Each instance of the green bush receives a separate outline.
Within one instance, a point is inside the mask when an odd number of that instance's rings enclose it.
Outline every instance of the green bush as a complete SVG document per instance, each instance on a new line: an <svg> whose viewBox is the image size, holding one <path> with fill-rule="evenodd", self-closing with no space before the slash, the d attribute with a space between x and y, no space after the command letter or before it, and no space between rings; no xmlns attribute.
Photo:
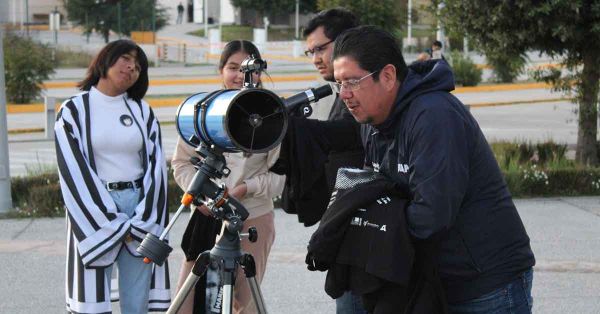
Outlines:
<svg viewBox="0 0 600 314"><path fill-rule="evenodd" d="M11 179L11 193L14 206L17 212L17 216L26 217L55 217L64 215L64 203L60 188L58 174L55 172L48 172L22 177L16 177ZM181 197L183 193L176 183L170 170L169 171L167 190L167 204L169 211L173 212L179 207Z"/></svg>
<svg viewBox="0 0 600 314"><path fill-rule="evenodd" d="M534 165L525 167L518 171L507 172L504 174L510 191L513 196L520 197L547 196L557 196L600 195L600 168L581 168L543 169Z"/></svg>
<svg viewBox="0 0 600 314"><path fill-rule="evenodd" d="M167 205L170 212L173 212L177 210L181 204L180 202L184 192L180 188L175 181L173 177L172 171L169 171L169 177L167 189Z"/></svg>
<svg viewBox="0 0 600 314"><path fill-rule="evenodd" d="M574 168L575 162L566 159L567 144L558 144L551 141L535 144L529 143L499 142L490 144L500 167L504 171L509 172L517 170L525 166L537 165L543 168L550 168L554 169L567 168Z"/></svg>
<svg viewBox="0 0 600 314"><path fill-rule="evenodd" d="M463 54L457 51L452 51L450 55L450 61L454 75L456 85L469 86L476 86L481 82L482 70L478 68L474 62L470 58L463 56Z"/></svg>
<svg viewBox="0 0 600 314"><path fill-rule="evenodd" d="M566 160L567 144L557 144L552 141L548 142L536 144L536 148L538 156L538 162L541 164L546 164L554 162L559 163Z"/></svg>
<svg viewBox="0 0 600 314"><path fill-rule="evenodd" d="M497 82L506 83L512 83L524 70L527 60L525 56L508 56L502 52L497 55L486 55L487 62L493 69L493 81Z"/></svg>
<svg viewBox="0 0 600 314"><path fill-rule="evenodd" d="M52 61L50 57L52 53L51 49L47 46L34 42L31 38L18 36L13 33L8 33L3 42L4 58L6 82L6 92L8 101L18 103L28 103L39 96L41 89L40 87L43 81L48 79L50 74L54 73L54 69Z"/></svg>
<svg viewBox="0 0 600 314"><path fill-rule="evenodd" d="M64 203L62 197L58 180L58 175L55 173L45 173L27 177L16 177L11 180L12 197L13 203L19 215L27 217L55 217L64 215Z"/></svg>

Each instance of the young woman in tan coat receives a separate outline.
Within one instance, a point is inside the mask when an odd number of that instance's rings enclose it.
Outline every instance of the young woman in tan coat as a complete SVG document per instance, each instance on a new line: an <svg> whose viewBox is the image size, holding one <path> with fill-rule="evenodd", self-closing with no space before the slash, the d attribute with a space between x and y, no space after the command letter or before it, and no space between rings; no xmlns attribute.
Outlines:
<svg viewBox="0 0 600 314"><path fill-rule="evenodd" d="M250 154L242 153L224 153L227 165L231 172L223 181L229 190L229 195L240 201L247 209L250 215L244 223L244 228L243 232L247 232L248 227L256 227L258 231L258 242L250 243L246 238L241 241L242 251L252 254L256 263L256 279L260 283L264 275L268 256L275 237L273 205L272 198L281 194L285 181L285 177L269 172L269 168L275 163L279 155L279 147L265 153ZM243 40L229 42L225 47L221 55L218 69L223 81L224 88L231 89L242 89L244 77L240 69L241 62L250 55L260 58L260 54L258 50L251 42ZM193 148L179 138L172 161L175 179L181 189L185 191L196 171L189 158L197 155ZM234 290L234 301L233 308L235 313L257 313L248 283L240 268L236 278ZM183 262L178 283L178 289L182 286L195 261L186 258ZM194 306L204 306L204 304L193 304L193 293L190 293L178 313L192 313ZM201 206L196 209L206 216L210 216L210 212L206 206ZM260 75L256 75L253 81L260 80Z"/></svg>

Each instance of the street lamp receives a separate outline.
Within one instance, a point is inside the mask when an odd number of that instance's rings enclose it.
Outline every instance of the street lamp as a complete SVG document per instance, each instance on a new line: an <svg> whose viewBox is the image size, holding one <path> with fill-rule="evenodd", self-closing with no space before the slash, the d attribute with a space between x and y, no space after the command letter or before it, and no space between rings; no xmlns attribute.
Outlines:
<svg viewBox="0 0 600 314"><path fill-rule="evenodd" d="M155 37L156 35L156 0L152 2L152 30L154 38L157 38Z"/></svg>
<svg viewBox="0 0 600 314"><path fill-rule="evenodd" d="M5 83L3 43L3 28L0 26L0 213L7 213L12 208L11 189L10 173L8 149L7 127L6 104Z"/></svg>
<svg viewBox="0 0 600 314"><path fill-rule="evenodd" d="M50 31L54 31L54 41L56 47L57 45L57 37L58 31L60 28L60 14L56 6L54 10L49 15L49 25Z"/></svg>
<svg viewBox="0 0 600 314"><path fill-rule="evenodd" d="M26 33L28 37L29 35L29 1L27 0L25 0L25 4L26 10L25 15L26 13Z"/></svg>
<svg viewBox="0 0 600 314"><path fill-rule="evenodd" d="M204 0L203 6L204 8L204 34L207 39L208 37L208 0Z"/></svg>
<svg viewBox="0 0 600 314"><path fill-rule="evenodd" d="M295 11L295 39L299 39L299 0L296 0Z"/></svg>
<svg viewBox="0 0 600 314"><path fill-rule="evenodd" d="M443 25L440 18L439 17L441 13L445 6L444 2L443 1L438 4L437 12L438 14L438 27L436 33L436 40L437 40L444 43L444 46L446 46L445 40L444 36L445 37Z"/></svg>
<svg viewBox="0 0 600 314"><path fill-rule="evenodd" d="M407 37L408 45L411 46L412 44L412 0L408 0L408 18L407 25Z"/></svg>

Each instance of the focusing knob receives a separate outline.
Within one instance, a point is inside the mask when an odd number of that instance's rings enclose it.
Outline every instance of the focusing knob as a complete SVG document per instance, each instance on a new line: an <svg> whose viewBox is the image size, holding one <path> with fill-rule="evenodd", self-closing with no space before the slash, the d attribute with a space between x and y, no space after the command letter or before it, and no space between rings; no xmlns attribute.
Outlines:
<svg viewBox="0 0 600 314"><path fill-rule="evenodd" d="M248 238L250 242L256 242L258 238L258 233L256 228L254 227L250 227L248 230Z"/></svg>
<svg viewBox="0 0 600 314"><path fill-rule="evenodd" d="M308 117L312 115L312 111L313 111L311 106L307 104L307 105L302 106L301 109L302 114L304 117Z"/></svg>

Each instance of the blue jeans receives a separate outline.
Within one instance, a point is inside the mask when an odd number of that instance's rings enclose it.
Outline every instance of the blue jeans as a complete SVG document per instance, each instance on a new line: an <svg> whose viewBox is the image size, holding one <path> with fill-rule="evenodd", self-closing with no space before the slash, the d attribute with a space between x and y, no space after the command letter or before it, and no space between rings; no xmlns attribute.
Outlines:
<svg viewBox="0 0 600 314"><path fill-rule="evenodd" d="M505 286L475 299L457 304L449 304L450 313L456 314L460 313L471 314L528 314L532 311L533 300L531 295L533 276L533 269L529 269L523 273L516 279Z"/></svg>
<svg viewBox="0 0 600 314"><path fill-rule="evenodd" d="M122 314L144 314L148 313L148 306L149 294L152 272L152 265L144 263L142 257L136 257L130 254L128 250L123 246L117 257L118 279L120 307ZM136 207L139 202L142 191L138 187L133 189L115 190L109 192L116 204L119 211L125 213L130 217L134 216ZM113 266L106 269L106 274L110 279Z"/></svg>
<svg viewBox="0 0 600 314"><path fill-rule="evenodd" d="M363 307L362 301L360 296L353 294L349 291L346 291L342 296L336 299L336 314L367 314Z"/></svg>

